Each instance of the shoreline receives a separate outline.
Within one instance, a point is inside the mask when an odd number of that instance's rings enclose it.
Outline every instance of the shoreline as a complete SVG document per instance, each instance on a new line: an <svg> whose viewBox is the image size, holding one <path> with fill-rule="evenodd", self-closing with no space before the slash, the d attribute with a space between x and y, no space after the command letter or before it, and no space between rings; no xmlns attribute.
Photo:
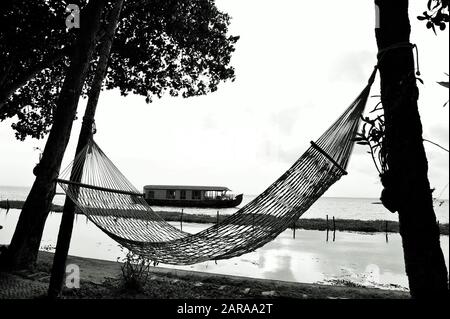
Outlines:
<svg viewBox="0 0 450 319"><path fill-rule="evenodd" d="M397 221L377 220L342 219L335 219L335 231L343 231L369 233L399 233L399 224ZM217 223L217 216L206 215L202 214L192 214L176 212L162 211L154 211L164 219L169 222L178 222L182 220L185 223L214 224ZM327 231L325 230L334 231L333 219L328 220L328 227L326 219L320 218L300 218L295 224L295 229L312 230ZM0 203L0 208L7 209L21 209L23 205L24 201L12 200L2 200ZM449 235L449 223L439 224L440 235ZM61 213L63 206L52 204L51 212ZM225 214L219 216L219 223L231 215ZM293 229L294 225L287 228Z"/></svg>
<svg viewBox="0 0 450 319"><path fill-rule="evenodd" d="M68 264L77 264L80 268L81 285L79 289L71 290L65 288L63 298L134 298L171 299L190 299L194 298L205 299L211 298L218 299L291 298L302 299L401 299L410 298L409 292L351 285L350 283L337 285L312 284L265 279L257 279L239 276L215 274L193 271L172 269L161 267L151 267L149 279L144 291L140 293L131 293L120 288L119 276L122 263L82 257L68 256ZM9 273L0 271L0 299L11 298L41 298L47 291L51 267L54 254L40 250L35 271L24 271Z"/></svg>

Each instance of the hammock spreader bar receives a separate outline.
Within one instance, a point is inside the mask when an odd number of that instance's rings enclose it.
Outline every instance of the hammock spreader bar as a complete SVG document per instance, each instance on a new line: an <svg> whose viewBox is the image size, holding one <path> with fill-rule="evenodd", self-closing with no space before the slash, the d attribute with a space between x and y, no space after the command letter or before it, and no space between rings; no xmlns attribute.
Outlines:
<svg viewBox="0 0 450 319"><path fill-rule="evenodd" d="M313 148L314 148L318 151L323 155L341 171L343 175L348 175L348 172L343 168L328 154L315 143L316 142L310 141L311 144Z"/></svg>
<svg viewBox="0 0 450 319"><path fill-rule="evenodd" d="M96 186L82 183L75 182L67 180L61 179L57 179L58 184L66 184L76 186L82 188L84 188L96 190L103 191L111 193L127 195L143 197L144 195L145 194L134 192L132 192L114 189L103 187Z"/></svg>

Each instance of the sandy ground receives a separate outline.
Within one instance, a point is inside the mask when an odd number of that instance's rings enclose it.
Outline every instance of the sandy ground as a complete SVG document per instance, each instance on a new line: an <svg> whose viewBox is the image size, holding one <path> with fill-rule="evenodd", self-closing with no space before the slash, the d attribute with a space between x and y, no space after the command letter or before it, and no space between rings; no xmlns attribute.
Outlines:
<svg viewBox="0 0 450 319"><path fill-rule="evenodd" d="M80 269L81 284L79 289L64 289L63 298L108 298L121 298L183 299L202 298L226 299L279 298L320 299L400 299L409 298L409 294L404 292L371 288L346 286L334 286L299 283L212 274L182 270L176 270L159 267L152 267L146 284L141 291L132 291L124 288L121 278L121 263L101 260L70 256L67 264L77 264ZM40 298L45 296L47 290L53 254L48 252L40 252L38 264L34 271L23 271L11 273L0 273L0 298Z"/></svg>

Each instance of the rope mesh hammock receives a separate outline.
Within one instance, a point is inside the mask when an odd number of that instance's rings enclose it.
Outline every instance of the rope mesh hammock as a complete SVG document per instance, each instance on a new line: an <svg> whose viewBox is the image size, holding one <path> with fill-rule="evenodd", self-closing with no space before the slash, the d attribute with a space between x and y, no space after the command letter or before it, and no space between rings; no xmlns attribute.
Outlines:
<svg viewBox="0 0 450 319"><path fill-rule="evenodd" d="M60 175L58 182L69 197L90 220L111 238L132 251L156 262L178 265L187 265L209 260L227 259L253 251L274 239L307 211L312 204L324 194L326 190L344 175L353 147L361 116L364 110L376 72L376 68L371 76L368 84L357 98L326 132L315 142L311 142L311 146L283 175L252 201L221 222L195 234L186 233L169 224L150 207L140 193L126 178L93 140L78 154L74 160Z"/></svg>

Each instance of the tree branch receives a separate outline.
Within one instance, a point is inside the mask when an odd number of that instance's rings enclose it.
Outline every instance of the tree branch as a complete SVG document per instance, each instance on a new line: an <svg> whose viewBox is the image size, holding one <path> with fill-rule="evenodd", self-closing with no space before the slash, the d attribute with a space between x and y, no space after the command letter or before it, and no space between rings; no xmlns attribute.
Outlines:
<svg viewBox="0 0 450 319"><path fill-rule="evenodd" d="M10 96L18 89L23 86L40 72L45 69L51 67L55 63L60 60L68 54L72 48L72 46L68 46L57 51L52 55L46 59L35 65L33 68L29 69L27 73L21 76L12 83L5 87L1 88L0 99L0 111L4 107L5 103Z"/></svg>

